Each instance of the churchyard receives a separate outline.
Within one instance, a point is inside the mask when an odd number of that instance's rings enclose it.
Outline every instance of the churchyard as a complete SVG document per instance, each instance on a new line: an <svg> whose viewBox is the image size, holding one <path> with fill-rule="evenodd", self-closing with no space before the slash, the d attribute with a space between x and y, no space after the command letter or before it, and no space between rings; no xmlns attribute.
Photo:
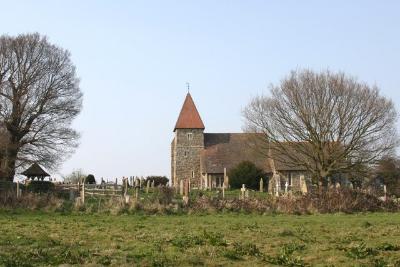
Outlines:
<svg viewBox="0 0 400 267"><path fill-rule="evenodd" d="M53 266L61 264L81 265L142 266L242 266L320 266L400 266L400 213L376 213L305 215L301 216L289 215L265 215L234 213L178 215L147 215L138 213L133 215L120 215L76 213L66 214L59 212L30 212L15 210L12 211L0 211L0 266Z"/></svg>
<svg viewBox="0 0 400 267"><path fill-rule="evenodd" d="M21 195L11 191L8 198L1 196L0 221L0 266L52 266L62 264L80 265L143 266L241 266L245 264L251 266L400 266L400 217L398 200L390 198L384 200L356 189L336 188L329 190L310 192L306 195L285 193L277 196L258 190L241 189L233 190L190 190L186 187L176 189L137 181L129 184L89 185L62 185L62 191L32 193L20 190Z"/></svg>

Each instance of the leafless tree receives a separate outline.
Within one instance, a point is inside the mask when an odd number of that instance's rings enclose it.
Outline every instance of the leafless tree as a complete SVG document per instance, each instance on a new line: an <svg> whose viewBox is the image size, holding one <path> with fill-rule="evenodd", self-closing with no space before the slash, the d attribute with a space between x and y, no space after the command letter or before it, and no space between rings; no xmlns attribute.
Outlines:
<svg viewBox="0 0 400 267"><path fill-rule="evenodd" d="M63 178L64 182L66 183L77 184L78 182L82 183L86 180L85 179L87 176L83 170L81 169L75 169L69 174L64 177Z"/></svg>
<svg viewBox="0 0 400 267"><path fill-rule="evenodd" d="M0 157L3 179L12 180L17 168L33 162L41 163L49 169L56 167L59 162L71 153L78 143L79 134L71 128L71 123L81 110L82 102L82 94L79 87L79 80L76 75L75 67L71 61L69 52L50 43L47 38L36 34L25 34L14 37L4 35L0 37L0 126L2 131L5 130L8 141L0 147Z"/></svg>
<svg viewBox="0 0 400 267"><path fill-rule="evenodd" d="M360 165L373 164L384 156L392 153L398 143L396 128L397 115L392 101L382 96L376 86L370 86L342 73L332 73L328 71L317 73L307 70L294 71L277 86L270 85L270 96L259 96L252 99L243 112L246 131L262 133L257 146L261 152L275 160L298 166L309 171L318 182L325 182L326 178L336 173L344 173L350 171Z"/></svg>

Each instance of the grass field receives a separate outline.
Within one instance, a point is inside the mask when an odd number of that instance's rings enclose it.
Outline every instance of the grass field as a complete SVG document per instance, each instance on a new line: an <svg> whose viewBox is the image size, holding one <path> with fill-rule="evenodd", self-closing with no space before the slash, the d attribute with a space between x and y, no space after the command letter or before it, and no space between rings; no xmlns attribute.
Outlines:
<svg viewBox="0 0 400 267"><path fill-rule="evenodd" d="M341 214L296 216L284 215L252 215L240 214L147 216L143 215L123 215L119 216L96 214L69 214L30 212L10 212L2 211L0 215L0 265L10 266L57 265L64 263L77 265L154 266L244 266L264 266L268 265L299 266L400 266L400 213L378 213L347 215Z"/></svg>

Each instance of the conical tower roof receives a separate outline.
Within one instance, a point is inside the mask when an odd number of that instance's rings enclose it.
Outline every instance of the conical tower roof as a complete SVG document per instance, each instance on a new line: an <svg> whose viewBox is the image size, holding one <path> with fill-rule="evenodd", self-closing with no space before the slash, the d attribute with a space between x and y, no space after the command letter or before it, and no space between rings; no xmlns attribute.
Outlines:
<svg viewBox="0 0 400 267"><path fill-rule="evenodd" d="M189 92L186 96L185 100L180 113L174 129L174 131L177 129L205 129L205 127L199 114L190 93Z"/></svg>

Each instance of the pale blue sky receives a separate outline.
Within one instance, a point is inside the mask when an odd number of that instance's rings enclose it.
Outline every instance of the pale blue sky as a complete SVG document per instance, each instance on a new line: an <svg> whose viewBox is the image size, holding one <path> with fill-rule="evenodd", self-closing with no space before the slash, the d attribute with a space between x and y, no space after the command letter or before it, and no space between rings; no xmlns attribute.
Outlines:
<svg viewBox="0 0 400 267"><path fill-rule="evenodd" d="M95 175L97 179L137 175L157 174L170 176L170 143L173 137L172 131L186 93L185 82L190 81L192 95L205 124L207 132L240 132L242 125L241 110L254 95L267 92L269 83L276 83L292 70L297 68L326 69L344 71L371 84L376 83L381 89L383 94L393 99L400 110L400 1L285 1L166 1L8 1L1 1L0 34L16 35L20 33L37 32L47 35L52 42L70 51L81 81L81 88L84 93L84 109L73 125L82 133L81 146L72 157L62 165L58 175L68 173L78 168Z"/></svg>

